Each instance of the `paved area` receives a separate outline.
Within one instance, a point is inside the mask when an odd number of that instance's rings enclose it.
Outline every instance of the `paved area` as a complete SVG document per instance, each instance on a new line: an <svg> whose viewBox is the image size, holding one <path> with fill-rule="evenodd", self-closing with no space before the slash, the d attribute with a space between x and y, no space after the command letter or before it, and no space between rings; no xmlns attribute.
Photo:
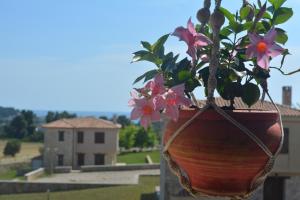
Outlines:
<svg viewBox="0 0 300 200"><path fill-rule="evenodd" d="M109 184L123 185L134 184L138 184L140 174L141 175L160 175L160 170L158 169L156 170L147 170L125 171L120 171L98 172L85 172L83 173L79 172L75 172L59 174L55 174L51 176L47 177L43 177L33 181L31 182L39 182L66 183L76 183Z"/></svg>

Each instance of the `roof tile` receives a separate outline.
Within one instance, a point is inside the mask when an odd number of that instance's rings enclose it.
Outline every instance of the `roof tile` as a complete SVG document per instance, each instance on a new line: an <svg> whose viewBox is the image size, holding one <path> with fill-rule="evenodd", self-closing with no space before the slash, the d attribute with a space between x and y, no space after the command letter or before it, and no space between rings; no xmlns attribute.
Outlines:
<svg viewBox="0 0 300 200"><path fill-rule="evenodd" d="M41 127L46 128L106 128L110 129L117 128L121 128L121 125L113 123L113 122L101 119L99 119L92 117L86 117L84 118L78 118L66 119L62 119L45 124Z"/></svg>
<svg viewBox="0 0 300 200"><path fill-rule="evenodd" d="M241 98L235 98L234 105L236 109L242 109L261 110L276 110L272 103L268 101L264 101L263 103L260 101L258 102L254 105L249 108L242 100ZM300 110L286 106L278 104L276 104L278 107L280 111L282 116L287 116L300 117ZM221 107L230 105L230 101L222 99L222 98L219 97L215 99L216 104ZM206 100L200 100L199 102L202 106L205 104Z"/></svg>

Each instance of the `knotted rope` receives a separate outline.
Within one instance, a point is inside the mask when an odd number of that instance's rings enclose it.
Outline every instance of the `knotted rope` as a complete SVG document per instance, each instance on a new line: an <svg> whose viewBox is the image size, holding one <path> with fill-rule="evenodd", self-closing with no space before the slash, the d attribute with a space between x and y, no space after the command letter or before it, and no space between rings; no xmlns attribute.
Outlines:
<svg viewBox="0 0 300 200"><path fill-rule="evenodd" d="M283 145L284 135L282 121L280 111L269 94L269 93L264 87L263 90L268 96L274 106L276 110L279 114L279 121L282 134L280 145L276 153L274 155L265 144L251 131L246 127L233 118L223 110L216 105L214 97L214 92L217 86L217 81L216 76L217 70L220 64L219 62L220 52L220 40L219 35L222 24L222 20L218 20L220 13L219 9L221 5L221 0L215 0L215 8L213 14L210 16L213 33L213 46L211 52L211 58L209 68L208 93L206 105L202 108L190 119L183 124L169 139L165 145L163 150L163 154L168 162L170 168L176 176L178 176L180 183L193 197L197 198L198 195L203 195L193 189L188 176L172 159L168 151L168 149L173 142L180 133L186 128L199 116L209 108L212 108L218 113L231 123L242 131L261 148L264 152L269 158L268 162L265 168L257 174L252 181L250 190L248 194L242 195L240 196L230 197L234 200L242 199L248 196L264 181L266 177L271 171L275 162L275 158L279 153ZM211 5L211 0L204 0L204 8L209 9ZM243 0L243 5L247 5L249 1ZM201 26L202 28L206 25L202 23Z"/></svg>

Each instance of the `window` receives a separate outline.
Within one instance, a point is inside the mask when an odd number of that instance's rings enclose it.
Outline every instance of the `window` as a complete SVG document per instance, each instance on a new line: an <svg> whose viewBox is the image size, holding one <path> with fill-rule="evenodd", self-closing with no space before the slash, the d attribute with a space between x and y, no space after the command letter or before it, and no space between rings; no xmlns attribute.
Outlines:
<svg viewBox="0 0 300 200"><path fill-rule="evenodd" d="M64 164L64 155L60 154L58 156L58 163L57 161L58 165L59 166L63 166Z"/></svg>
<svg viewBox="0 0 300 200"><path fill-rule="evenodd" d="M64 131L59 131L59 139L58 137L59 141L64 141Z"/></svg>
<svg viewBox="0 0 300 200"><path fill-rule="evenodd" d="M85 156L86 155L82 153L78 153L77 156L77 165L80 166L84 165Z"/></svg>
<svg viewBox="0 0 300 200"><path fill-rule="evenodd" d="M281 151L282 154L288 154L289 152L289 128L284 128L284 138L283 145Z"/></svg>
<svg viewBox="0 0 300 200"><path fill-rule="evenodd" d="M77 143L84 143L84 133L82 132L77 132Z"/></svg>
<svg viewBox="0 0 300 200"><path fill-rule="evenodd" d="M104 165L105 163L105 155L103 154L95 154L95 165Z"/></svg>
<svg viewBox="0 0 300 200"><path fill-rule="evenodd" d="M96 132L95 135L95 143L105 143L105 136L104 132Z"/></svg>

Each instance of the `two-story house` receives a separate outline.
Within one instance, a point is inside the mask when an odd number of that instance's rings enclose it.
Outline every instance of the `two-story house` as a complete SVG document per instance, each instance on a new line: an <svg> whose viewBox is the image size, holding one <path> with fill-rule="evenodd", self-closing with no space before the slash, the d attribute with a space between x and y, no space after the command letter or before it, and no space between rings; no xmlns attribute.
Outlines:
<svg viewBox="0 0 300 200"><path fill-rule="evenodd" d="M72 169L78 169L84 165L113 165L117 162L116 158L118 150L118 133L121 126L112 122L91 117L86 118L62 119L41 126L45 129L44 144L44 167L49 169L58 166L72 166Z"/></svg>

